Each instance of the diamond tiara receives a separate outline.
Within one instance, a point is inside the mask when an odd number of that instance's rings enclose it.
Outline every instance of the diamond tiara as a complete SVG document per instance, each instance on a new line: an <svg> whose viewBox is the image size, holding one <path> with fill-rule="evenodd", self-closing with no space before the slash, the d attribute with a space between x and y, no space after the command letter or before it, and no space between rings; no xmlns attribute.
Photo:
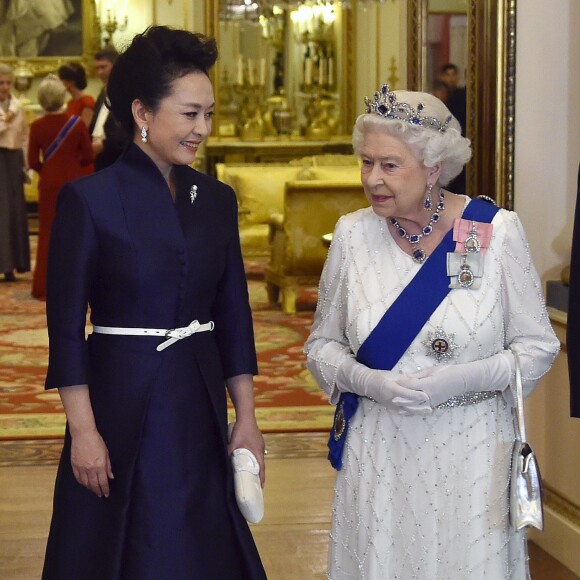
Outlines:
<svg viewBox="0 0 580 580"><path fill-rule="evenodd" d="M373 113L389 119L394 119L403 121L413 125L429 128L445 133L453 116L449 115L443 123L435 117L421 114L424 109L424 103L418 103L416 110L411 104L403 102L397 102L397 97L395 93L391 91L388 84L382 84L380 91L375 92L373 101L365 96L366 113Z"/></svg>

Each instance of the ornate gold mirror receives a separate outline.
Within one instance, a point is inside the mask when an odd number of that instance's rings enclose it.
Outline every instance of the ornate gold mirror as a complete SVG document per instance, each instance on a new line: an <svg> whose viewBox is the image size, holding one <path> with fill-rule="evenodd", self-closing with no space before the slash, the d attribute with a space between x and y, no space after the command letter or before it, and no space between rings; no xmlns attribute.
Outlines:
<svg viewBox="0 0 580 580"><path fill-rule="evenodd" d="M221 55L214 72L215 89L217 102L214 135L223 138L235 138L247 141L286 139L326 140L349 131L351 97L347 88L347 79L351 77L352 62L349 56L351 49L350 11L343 8L337 3L317 4L278 2L245 3L240 1L224 0L218 2L206 1L207 32L216 37Z"/></svg>
<svg viewBox="0 0 580 580"><path fill-rule="evenodd" d="M515 21L516 0L408 0L408 87L415 90L431 91L433 55L429 42L429 29L430 15L447 13L458 15L463 4L466 19L465 36L467 41L465 74L467 119L466 124L466 134L472 141L474 154L467 171L467 192L488 195L494 198L500 206L513 209L513 192L515 72L515 44L516 40Z"/></svg>

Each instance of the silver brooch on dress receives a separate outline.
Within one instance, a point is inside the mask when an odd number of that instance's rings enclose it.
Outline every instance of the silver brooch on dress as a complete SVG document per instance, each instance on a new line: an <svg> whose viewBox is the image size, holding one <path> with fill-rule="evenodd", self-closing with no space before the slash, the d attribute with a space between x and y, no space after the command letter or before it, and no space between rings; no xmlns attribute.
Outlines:
<svg viewBox="0 0 580 580"><path fill-rule="evenodd" d="M428 333L427 337L422 343L427 349L427 355L435 358L437 362L441 362L443 360L448 360L455 356L455 351L458 347L458 345L454 343L455 333L447 333L440 327L436 327L433 331Z"/></svg>
<svg viewBox="0 0 580 580"><path fill-rule="evenodd" d="M193 204L193 203L197 197L198 192L198 188L197 185L192 185L190 189L190 203Z"/></svg>

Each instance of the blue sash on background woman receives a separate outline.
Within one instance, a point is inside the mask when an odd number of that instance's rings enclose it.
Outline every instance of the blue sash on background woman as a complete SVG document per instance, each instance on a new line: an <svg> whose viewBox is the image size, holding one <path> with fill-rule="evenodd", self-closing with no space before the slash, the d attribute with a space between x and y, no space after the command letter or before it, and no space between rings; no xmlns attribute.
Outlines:
<svg viewBox="0 0 580 580"><path fill-rule="evenodd" d="M361 346L356 357L357 361L372 369L391 370L401 358L430 317L450 291L447 269L447 253L455 251L452 228L387 311ZM345 392L340 395L328 444L329 450L328 458L334 468L338 470L342 469L342 457L350 420L357 409L359 396L349 392ZM491 223L499 208L488 202L478 199L472 199L463 213L462 219Z"/></svg>
<svg viewBox="0 0 580 580"><path fill-rule="evenodd" d="M56 137L50 145L45 149L43 157L43 163L46 163L51 156L53 155L60 146L68 134L72 129L80 118L79 116L75 115L69 118L65 124L61 129Z"/></svg>

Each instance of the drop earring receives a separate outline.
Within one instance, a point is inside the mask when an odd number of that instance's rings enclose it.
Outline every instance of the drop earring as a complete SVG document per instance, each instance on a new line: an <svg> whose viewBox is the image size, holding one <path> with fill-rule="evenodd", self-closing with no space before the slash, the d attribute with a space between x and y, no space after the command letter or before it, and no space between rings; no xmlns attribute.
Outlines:
<svg viewBox="0 0 580 580"><path fill-rule="evenodd" d="M426 194L424 202L424 208L425 210L429 210L431 209L433 204L432 200L432 196L431 194L433 186L432 184L428 184L427 187Z"/></svg>
<svg viewBox="0 0 580 580"><path fill-rule="evenodd" d="M146 127L144 125L141 129L140 133L141 137L141 141L144 143L147 143L148 139L148 131Z"/></svg>

